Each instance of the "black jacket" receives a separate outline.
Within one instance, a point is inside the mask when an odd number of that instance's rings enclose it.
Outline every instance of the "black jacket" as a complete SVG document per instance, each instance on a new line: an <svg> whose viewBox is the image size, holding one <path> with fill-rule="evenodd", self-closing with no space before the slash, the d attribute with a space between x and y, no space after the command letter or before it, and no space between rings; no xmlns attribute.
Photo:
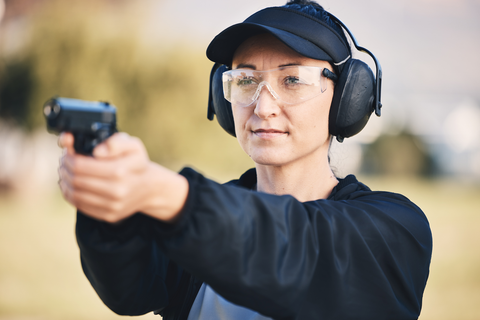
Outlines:
<svg viewBox="0 0 480 320"><path fill-rule="evenodd" d="M138 213L117 227L93 220L79 213L76 230L84 272L105 304L118 314L137 315L157 310L166 319L186 319L201 283L206 282L218 293L235 304L244 306L274 319L417 319L421 310L422 297L428 276L432 247L432 237L427 219L419 208L402 195L386 192L374 192L351 176L341 179L328 199L302 203L290 196L278 196L251 191L256 182L255 170L250 170L238 180L222 185L207 179L189 168L180 172L188 179L190 187L187 201L179 221L172 226Z"/></svg>

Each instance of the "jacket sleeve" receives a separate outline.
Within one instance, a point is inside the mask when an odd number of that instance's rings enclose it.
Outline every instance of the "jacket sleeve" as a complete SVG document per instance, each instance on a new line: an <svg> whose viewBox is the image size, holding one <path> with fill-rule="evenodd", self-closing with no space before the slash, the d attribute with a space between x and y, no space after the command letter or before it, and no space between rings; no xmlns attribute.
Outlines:
<svg viewBox="0 0 480 320"><path fill-rule="evenodd" d="M151 219L141 214L137 214L117 226L94 220L78 211L77 216L76 232L77 240L80 250L82 267L85 274L104 303L115 313L123 315L140 315L156 310L161 310L167 305L169 298L173 293L183 271L162 253L157 244L153 241L148 227L151 223Z"/></svg>
<svg viewBox="0 0 480 320"><path fill-rule="evenodd" d="M342 200L324 200L302 203L290 196L275 196L228 185L220 185L203 177L192 170L188 169L181 172L189 180L190 192L180 220L173 227L160 223L153 224L159 245L166 254L180 266L205 282L226 299L276 319L341 318L369 319L373 318L404 319L416 319L420 311L422 295L428 275L432 243L429 225L421 210L403 196L367 190L356 190ZM307 309L310 313L308 317L301 316Z"/></svg>

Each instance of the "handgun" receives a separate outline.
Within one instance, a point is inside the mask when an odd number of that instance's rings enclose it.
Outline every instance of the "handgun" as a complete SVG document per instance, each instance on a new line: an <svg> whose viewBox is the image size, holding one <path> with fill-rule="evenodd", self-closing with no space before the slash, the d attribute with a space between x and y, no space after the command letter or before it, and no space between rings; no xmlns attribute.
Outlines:
<svg viewBox="0 0 480 320"><path fill-rule="evenodd" d="M62 132L71 132L74 137L74 148L77 153L87 155L92 155L94 147L104 141L117 131L116 124L116 107L107 102L95 101L87 101L75 99L59 97L55 97L50 99L44 104L43 111L47 124L47 130L51 133L58 134Z"/></svg>

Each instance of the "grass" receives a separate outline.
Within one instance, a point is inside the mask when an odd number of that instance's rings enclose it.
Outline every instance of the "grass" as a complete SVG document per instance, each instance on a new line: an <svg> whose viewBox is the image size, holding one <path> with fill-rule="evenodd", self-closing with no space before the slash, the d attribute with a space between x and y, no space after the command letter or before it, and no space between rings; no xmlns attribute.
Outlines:
<svg viewBox="0 0 480 320"><path fill-rule="evenodd" d="M476 320L480 319L480 264L480 233L478 229L480 225L480 186L467 183L450 181L400 180L371 179L366 181L373 188L398 192L404 194L421 207L429 219L433 235L434 245L430 274L425 293L422 312L419 320L445 320L449 319L464 320Z"/></svg>
<svg viewBox="0 0 480 320"><path fill-rule="evenodd" d="M28 196L0 197L0 320L81 319L124 319L105 307L91 287L81 271L79 260L79 253L74 236L74 208L64 202L58 194L44 196L29 194ZM419 205L426 213L430 221L434 237L434 252L429 280L425 294L421 320L440 320L447 319L466 320L480 319L480 256L479 252L480 236L478 229L480 225L480 187L451 181L399 180L372 178L361 179L374 189L395 191L404 194ZM138 319L160 319L150 314Z"/></svg>
<svg viewBox="0 0 480 320"><path fill-rule="evenodd" d="M4 198L0 200L0 320L81 319L125 319L110 311L100 300L84 276L80 266L79 257L79 252L74 235L75 209L63 201L58 194L51 197L29 201L23 198ZM138 319L161 319L151 314Z"/></svg>

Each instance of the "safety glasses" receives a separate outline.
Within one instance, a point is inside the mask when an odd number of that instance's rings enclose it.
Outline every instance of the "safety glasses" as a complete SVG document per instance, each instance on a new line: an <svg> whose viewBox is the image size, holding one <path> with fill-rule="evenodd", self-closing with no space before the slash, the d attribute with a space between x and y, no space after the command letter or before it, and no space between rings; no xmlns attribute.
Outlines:
<svg viewBox="0 0 480 320"><path fill-rule="evenodd" d="M299 104L309 100L321 94L327 89L328 78L335 82L338 78L335 74L326 68L307 66L287 66L279 68L265 71L258 71L250 69L238 69L227 71L222 74L223 89L225 99L231 103L238 106L247 107L253 104L258 98L264 86L273 97L289 105Z"/></svg>

